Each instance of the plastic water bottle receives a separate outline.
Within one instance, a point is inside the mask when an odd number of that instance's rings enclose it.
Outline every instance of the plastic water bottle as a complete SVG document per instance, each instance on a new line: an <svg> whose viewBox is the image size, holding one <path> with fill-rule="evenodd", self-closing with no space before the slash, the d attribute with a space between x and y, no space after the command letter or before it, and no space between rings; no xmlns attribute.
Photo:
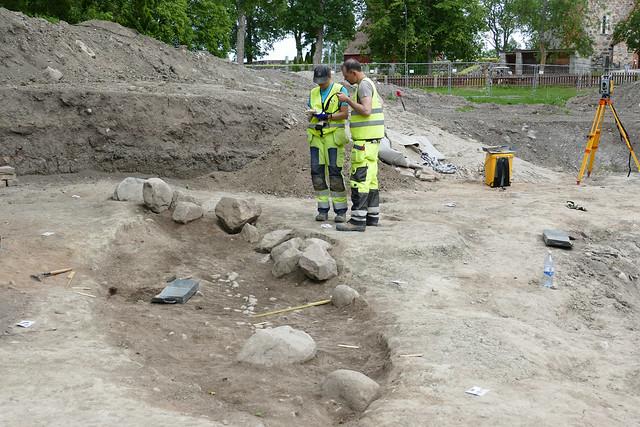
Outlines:
<svg viewBox="0 0 640 427"><path fill-rule="evenodd" d="M544 267L543 286L547 288L553 288L553 278L555 270L554 267L554 262L552 256L551 251L549 251L545 257L544 262Z"/></svg>

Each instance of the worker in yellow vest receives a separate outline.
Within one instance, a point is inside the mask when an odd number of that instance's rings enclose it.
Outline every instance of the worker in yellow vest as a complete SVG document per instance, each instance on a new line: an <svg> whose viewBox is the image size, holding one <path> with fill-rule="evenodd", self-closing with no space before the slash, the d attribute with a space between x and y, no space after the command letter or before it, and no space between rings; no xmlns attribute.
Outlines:
<svg viewBox="0 0 640 427"><path fill-rule="evenodd" d="M345 131L345 122L348 116L348 104L338 100L338 94L342 93L348 97L348 90L340 84L332 82L331 75L331 69L325 65L319 65L314 70L314 76L313 81L318 85L311 90L308 103L309 123L307 129L307 137L310 149L311 169L312 182L316 195L318 213L316 217L316 221L328 221L331 200L335 214L335 223L342 223L346 222L346 215L348 208L346 190L342 173L344 161L344 148L347 142Z"/></svg>
<svg viewBox="0 0 640 427"><path fill-rule="evenodd" d="M366 226L379 226L380 208L378 174L378 155L380 143L385 133L383 108L381 99L373 82L362 71L361 63L354 59L347 59L342 66L342 71L345 78L351 85L358 85L352 99L342 93L338 95L339 101L348 103L352 110L349 125L353 142L351 157L350 181L352 202L351 217L348 223L339 225L335 228L340 231L365 231Z"/></svg>

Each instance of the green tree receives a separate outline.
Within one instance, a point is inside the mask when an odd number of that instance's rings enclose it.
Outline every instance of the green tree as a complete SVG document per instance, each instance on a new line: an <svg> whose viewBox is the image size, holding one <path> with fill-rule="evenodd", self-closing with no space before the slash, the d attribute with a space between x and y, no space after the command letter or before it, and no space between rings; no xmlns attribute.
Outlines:
<svg viewBox="0 0 640 427"><path fill-rule="evenodd" d="M236 57L238 63L243 64L245 58L249 64L270 49L274 42L283 37L285 33L283 21L286 10L286 0L236 0L236 7L237 20L234 28Z"/></svg>
<svg viewBox="0 0 640 427"><path fill-rule="evenodd" d="M303 48L307 46L311 41L306 36L310 30L308 19L315 11L315 3L308 0L287 0L287 8L283 18L283 23L285 31L292 35L295 41L296 47L296 57L293 62L301 63L304 61L303 54Z"/></svg>
<svg viewBox="0 0 640 427"><path fill-rule="evenodd" d="M587 31L587 25L589 20L588 9L588 0L516 0L514 6L517 13L519 22L526 33L530 36L532 45L538 48L540 64L543 68L546 63L549 49L559 48L566 49L576 52L583 56L589 56L593 51L593 42Z"/></svg>
<svg viewBox="0 0 640 427"><path fill-rule="evenodd" d="M380 61L398 61L404 58L405 41L407 49L407 60L411 62L432 62L434 57L442 55L451 60L468 60L475 59L481 51L482 43L480 33L485 29L484 10L478 0L367 0L367 8L366 17L370 23L366 28L369 38L369 45L374 59ZM405 5L407 13L405 17Z"/></svg>
<svg viewBox="0 0 640 427"><path fill-rule="evenodd" d="M496 53L507 52L512 46L512 36L517 27L517 19L515 7L515 0L481 0L486 12L486 23L491 35L491 41Z"/></svg>
<svg viewBox="0 0 640 427"><path fill-rule="evenodd" d="M197 50L205 49L215 55L221 57L225 57L231 46L231 34L233 25L232 12L231 13L232 3L229 1L207 0L189 0L188 14L193 32L192 47Z"/></svg>
<svg viewBox="0 0 640 427"><path fill-rule="evenodd" d="M640 1L636 1L634 8L626 20L622 21L616 25L614 32L614 42L616 43L625 42L630 50L636 51L640 51Z"/></svg>

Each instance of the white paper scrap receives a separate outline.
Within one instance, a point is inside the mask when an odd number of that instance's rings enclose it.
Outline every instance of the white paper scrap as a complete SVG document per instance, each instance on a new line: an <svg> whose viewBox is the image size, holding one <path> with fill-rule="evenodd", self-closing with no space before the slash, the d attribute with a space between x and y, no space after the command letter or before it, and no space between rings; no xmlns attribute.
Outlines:
<svg viewBox="0 0 640 427"><path fill-rule="evenodd" d="M28 320L24 320L16 324L18 326L24 328L28 328L32 326L35 322L33 321Z"/></svg>
<svg viewBox="0 0 640 427"><path fill-rule="evenodd" d="M51 236L55 234L55 232L45 232L40 235L46 237L47 237Z"/></svg>
<svg viewBox="0 0 640 427"><path fill-rule="evenodd" d="M332 227L332 225L327 223L324 224L323 225L322 223L321 228L326 229L331 229Z"/></svg>
<svg viewBox="0 0 640 427"><path fill-rule="evenodd" d="M483 396L490 391L488 390L490 389L484 389L478 386L475 386L465 391L465 393L470 394L477 396Z"/></svg>

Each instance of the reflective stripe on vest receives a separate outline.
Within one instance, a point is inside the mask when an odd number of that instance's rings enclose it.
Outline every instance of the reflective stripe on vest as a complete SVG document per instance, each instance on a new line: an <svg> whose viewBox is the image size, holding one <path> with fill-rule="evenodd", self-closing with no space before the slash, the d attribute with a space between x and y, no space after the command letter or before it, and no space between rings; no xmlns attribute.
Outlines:
<svg viewBox="0 0 640 427"><path fill-rule="evenodd" d="M337 83L333 83L323 106L320 88L318 85L310 91L310 100L311 108L319 112L321 111L330 114L334 114L340 111L338 96L336 94L342 91L343 86ZM345 127L345 120L332 120L320 130L316 130L316 125L321 123L317 118L312 117L307 128L308 132L313 134L319 136L333 132L337 129ZM329 101L327 105L327 100Z"/></svg>
<svg viewBox="0 0 640 427"><path fill-rule="evenodd" d="M352 111L350 123L351 134L354 141L360 140L379 139L384 137L384 118L383 109L376 86L368 77L362 80L370 83L373 89L372 100L372 113L368 116L364 116L354 111ZM357 89L354 96L355 101L358 102Z"/></svg>

